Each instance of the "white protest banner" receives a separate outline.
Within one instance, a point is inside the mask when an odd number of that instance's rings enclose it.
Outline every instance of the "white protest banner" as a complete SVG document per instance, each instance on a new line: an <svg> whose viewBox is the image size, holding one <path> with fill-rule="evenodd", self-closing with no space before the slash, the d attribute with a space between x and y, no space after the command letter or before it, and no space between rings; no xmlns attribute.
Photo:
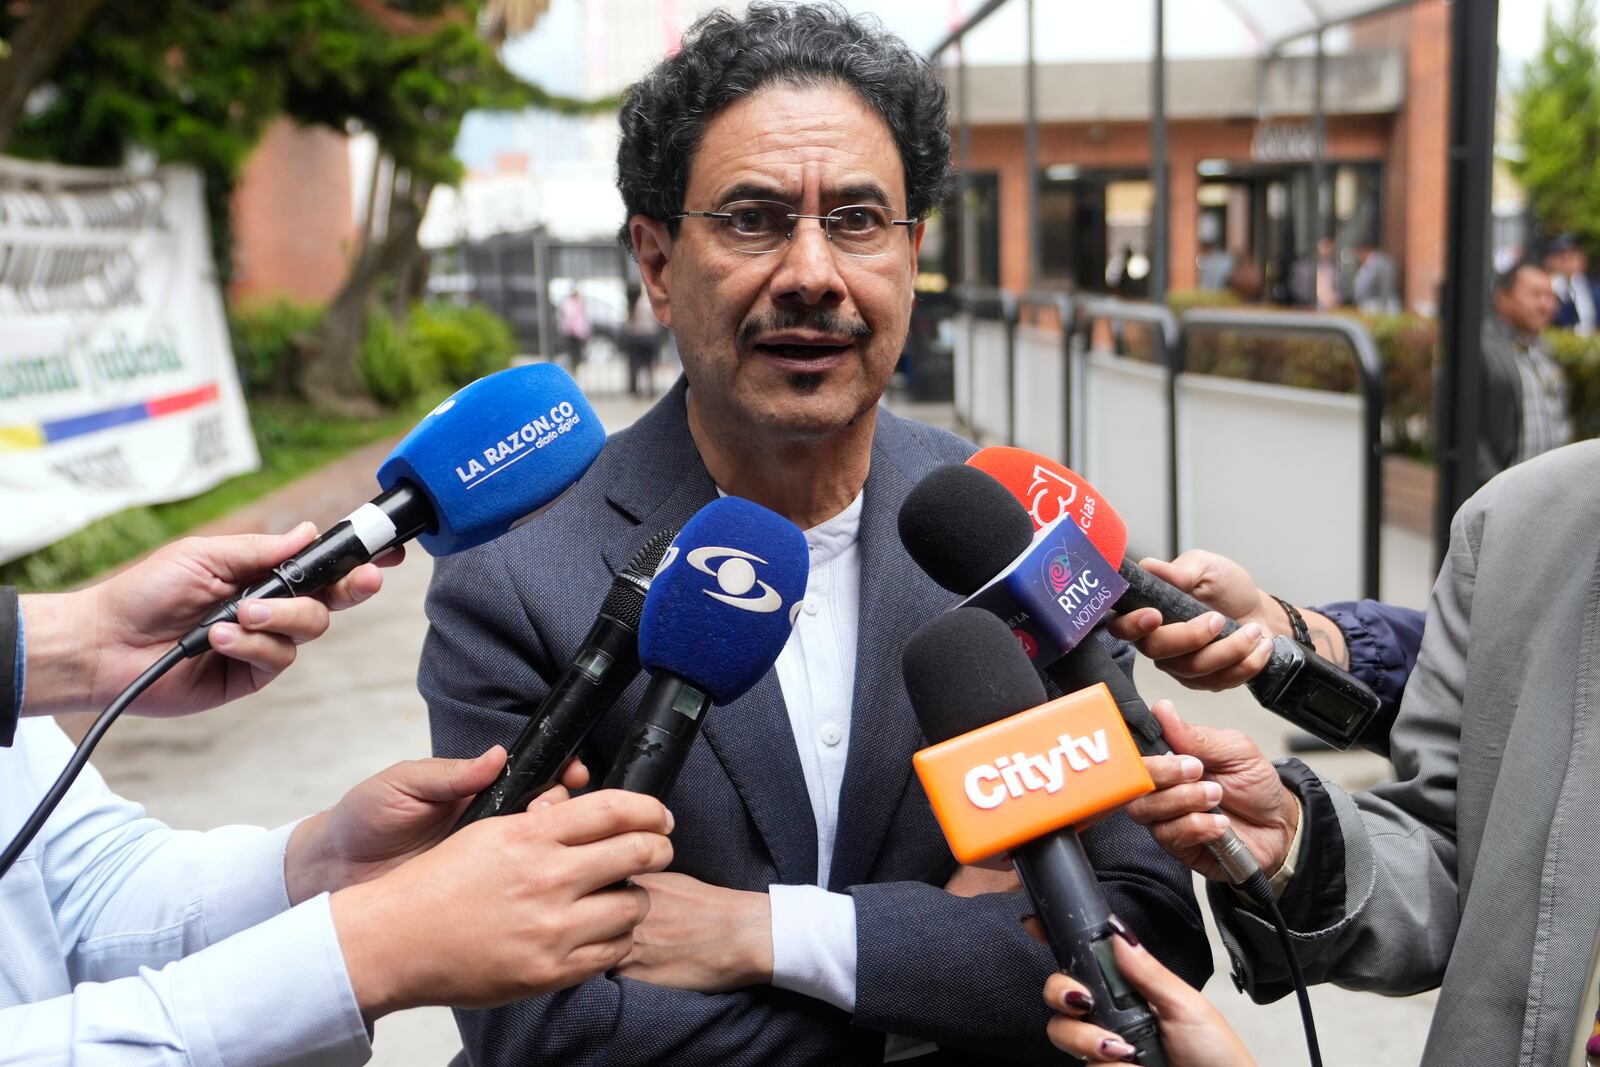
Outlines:
<svg viewBox="0 0 1600 1067"><path fill-rule="evenodd" d="M259 463L239 384L213 264L200 175L190 168L169 167L141 177L124 172L53 166L0 158L0 561L14 559L123 508L190 497Z"/></svg>

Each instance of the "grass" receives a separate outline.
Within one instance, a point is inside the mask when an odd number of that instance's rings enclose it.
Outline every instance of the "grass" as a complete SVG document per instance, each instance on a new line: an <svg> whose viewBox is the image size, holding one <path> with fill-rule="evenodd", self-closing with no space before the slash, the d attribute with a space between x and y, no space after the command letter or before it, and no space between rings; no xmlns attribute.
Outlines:
<svg viewBox="0 0 1600 1067"><path fill-rule="evenodd" d="M297 402L259 398L250 401L250 415L261 459L259 470L234 477L195 497L169 503L131 508L107 517L40 550L0 566L0 583L33 593L78 587L105 571L179 537L289 483L370 442L403 433L448 394L449 388L441 387L402 408L371 419L342 419L322 415Z"/></svg>

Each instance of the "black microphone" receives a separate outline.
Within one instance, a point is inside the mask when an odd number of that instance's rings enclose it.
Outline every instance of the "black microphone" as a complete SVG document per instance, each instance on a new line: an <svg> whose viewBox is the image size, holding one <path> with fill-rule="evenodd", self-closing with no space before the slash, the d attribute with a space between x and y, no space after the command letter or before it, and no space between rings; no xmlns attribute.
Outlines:
<svg viewBox="0 0 1600 1067"><path fill-rule="evenodd" d="M1009 855L1040 920L1058 964L1086 986L1095 1004L1090 1020L1118 1035L1136 1050L1135 1062L1151 1067L1167 1064L1156 1019L1141 994L1122 975L1110 942L1115 935L1109 904L1076 832L1063 821L1083 817L1084 811L1064 812L1078 789L1061 789L1048 804L1063 809L1061 818L1045 819L1038 802L1010 817L1008 804L1025 803L1031 785L1009 791L998 785L985 795L974 796L974 781L1000 779L996 766L1030 766L1037 757L1025 757L1008 743L1022 733L1005 721L1025 713L1052 716L1051 729L1032 729L1032 736L1061 733L1060 742L1068 745L1075 715L1065 709L1045 708L1046 691L1010 629L999 618L980 609L958 608L930 620L908 642L902 663L911 703L925 736L935 745L961 737L960 748L948 755L954 775L927 770L934 748L918 754L918 770L947 834L967 834L961 841L988 855L1006 836L998 832L1002 827L1021 840L1009 846ZM1097 757L1100 763L1120 759L1138 765L1138 758L1124 732L1125 755L1117 756L1102 729ZM1086 801L1091 811L1103 810L1126 798L1126 793ZM1104 787L1085 780L1081 791L1096 794ZM1061 827L1035 836L1041 825ZM984 828L981 819L999 826Z"/></svg>
<svg viewBox="0 0 1600 1067"><path fill-rule="evenodd" d="M556 783L565 767L600 719L642 670L638 650L639 621L653 576L677 531L668 529L653 535L613 581L594 623L570 663L521 730L496 781L479 793L457 822L456 830L483 818L525 811L534 798Z"/></svg>

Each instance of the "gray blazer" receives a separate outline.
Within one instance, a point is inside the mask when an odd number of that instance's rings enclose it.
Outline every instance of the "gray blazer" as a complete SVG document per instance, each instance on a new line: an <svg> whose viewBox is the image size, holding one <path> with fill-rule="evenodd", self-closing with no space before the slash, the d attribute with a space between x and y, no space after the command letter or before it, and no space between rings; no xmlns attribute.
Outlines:
<svg viewBox="0 0 1600 1067"><path fill-rule="evenodd" d="M1442 986L1424 1063L1565 1066L1589 995L1587 974L1600 930L1600 526L1600 441L1555 450L1505 472L1468 501L1455 518L1447 560L1435 586L1420 654L1391 737L1398 780L1352 796L1323 781L1305 791L1310 833L1283 901L1309 979L1394 995ZM1242 983L1261 1001L1287 992L1281 956L1266 924L1225 892L1210 895ZM1316 817L1329 804L1337 818Z"/></svg>
<svg viewBox="0 0 1600 1067"><path fill-rule="evenodd" d="M1019 923L1032 908L1020 893L957 898L941 890L956 866L911 767L911 754L924 744L901 677L901 650L918 625L954 600L920 571L898 542L897 511L912 486L931 469L969 456L973 445L944 431L879 411L860 529L861 611L850 739L829 888L853 897L857 924L857 997L853 1016L802 995L762 986L709 996L608 975L553 995L458 1017L473 1064L539 1063L628 1065L881 1064L885 1032L919 1037L964 1050L964 1063L1003 1059L1061 1062L1044 1039L1049 1013L1039 993L1054 963ZM514 739L523 719L579 645L614 575L655 531L681 524L717 494L687 429L682 380L643 419L614 437L575 488L536 520L488 545L438 561L426 604L431 623L419 677L438 754L460 756ZM817 872L816 830L793 733L774 671L747 694L710 712L667 802L676 816L674 869L710 883L745 890L814 882ZM1083 835L1112 905L1169 964L1197 985L1210 973L1210 957L1187 872L1159 850L1143 830L1118 815ZM642 678L596 727L583 757L602 779L636 710Z"/></svg>

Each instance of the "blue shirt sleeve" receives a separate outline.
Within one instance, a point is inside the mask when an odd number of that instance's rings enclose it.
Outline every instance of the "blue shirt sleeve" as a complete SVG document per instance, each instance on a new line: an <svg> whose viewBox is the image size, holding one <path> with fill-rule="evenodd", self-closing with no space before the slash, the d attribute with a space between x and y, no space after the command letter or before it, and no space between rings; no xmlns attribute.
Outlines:
<svg viewBox="0 0 1600 1067"><path fill-rule="evenodd" d="M1380 698L1379 718L1392 723L1397 714L1406 685L1418 657L1426 616L1424 612L1371 600L1336 603L1314 608L1332 620L1344 634L1349 654L1350 672L1372 689Z"/></svg>

